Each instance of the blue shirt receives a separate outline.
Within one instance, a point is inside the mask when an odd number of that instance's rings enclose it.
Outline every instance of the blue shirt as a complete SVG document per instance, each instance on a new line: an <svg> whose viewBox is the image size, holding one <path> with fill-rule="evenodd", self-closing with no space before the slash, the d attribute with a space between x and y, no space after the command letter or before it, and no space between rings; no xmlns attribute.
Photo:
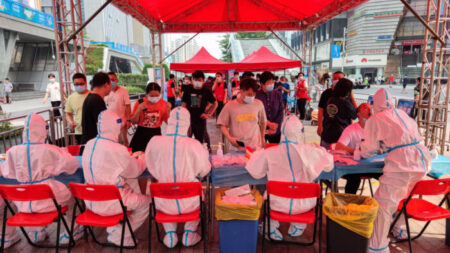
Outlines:
<svg viewBox="0 0 450 253"><path fill-rule="evenodd" d="M288 94L288 92L285 92L283 89L282 91L282 96L283 100L287 100ZM282 87L288 90L290 90L290 88L289 83L284 83L283 82Z"/></svg>
<svg viewBox="0 0 450 253"><path fill-rule="evenodd" d="M276 134L280 134L280 130L284 114L284 106L282 100L281 95L279 92L275 91L265 93L265 92L261 90L259 91L258 91L256 95L256 99L260 100L263 103L268 121L273 122L278 124L278 128Z"/></svg>

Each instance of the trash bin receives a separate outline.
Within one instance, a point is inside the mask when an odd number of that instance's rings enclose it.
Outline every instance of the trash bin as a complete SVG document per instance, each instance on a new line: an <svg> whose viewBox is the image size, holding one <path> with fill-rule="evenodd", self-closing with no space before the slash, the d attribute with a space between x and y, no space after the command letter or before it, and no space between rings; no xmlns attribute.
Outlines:
<svg viewBox="0 0 450 253"><path fill-rule="evenodd" d="M323 211L327 218L327 223L326 227L327 231L327 253L345 253L349 252L356 253L363 253L368 252L369 242L373 229L373 223L376 217L378 209L378 204L374 198L351 194L329 193L326 197L323 207Z"/></svg>
<svg viewBox="0 0 450 253"><path fill-rule="evenodd" d="M257 248L258 228L258 222L263 199L257 190L252 190L251 193L254 197L257 205L244 205L225 203L222 201L222 197L225 191L230 188L220 188L216 194L215 207L216 209L215 214L219 227L219 244L221 253L231 253L244 252L249 253L256 252Z"/></svg>

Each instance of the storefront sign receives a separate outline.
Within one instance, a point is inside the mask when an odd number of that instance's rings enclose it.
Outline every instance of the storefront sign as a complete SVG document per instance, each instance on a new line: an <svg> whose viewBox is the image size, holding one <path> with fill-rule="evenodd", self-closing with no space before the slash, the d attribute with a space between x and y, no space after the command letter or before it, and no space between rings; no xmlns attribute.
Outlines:
<svg viewBox="0 0 450 253"><path fill-rule="evenodd" d="M386 65L387 63L387 55L355 55L351 56L348 56L344 58L344 67L381 67ZM340 67L342 66L342 58L338 59L332 59L333 68Z"/></svg>
<svg viewBox="0 0 450 253"><path fill-rule="evenodd" d="M32 8L26 6L17 2L10 0L0 0L0 13L3 13L38 24L51 28L54 28L53 17L52 15L48 14Z"/></svg>
<svg viewBox="0 0 450 253"><path fill-rule="evenodd" d="M404 40L406 41L402 41L401 43L403 46L414 45L423 45L423 40Z"/></svg>
<svg viewBox="0 0 450 253"><path fill-rule="evenodd" d="M393 40L393 36L391 35L381 35L377 37L377 41L384 41Z"/></svg>
<svg viewBox="0 0 450 253"><path fill-rule="evenodd" d="M385 54L387 53L387 49L365 49L367 50L363 50L363 54L367 55L374 54Z"/></svg>

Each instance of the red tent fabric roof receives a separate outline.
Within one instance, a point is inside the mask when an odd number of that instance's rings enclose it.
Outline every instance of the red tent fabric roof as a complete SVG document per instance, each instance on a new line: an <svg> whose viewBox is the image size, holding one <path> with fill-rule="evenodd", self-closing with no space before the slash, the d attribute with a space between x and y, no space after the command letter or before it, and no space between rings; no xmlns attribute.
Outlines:
<svg viewBox="0 0 450 253"><path fill-rule="evenodd" d="M201 70L202 71L211 73L212 72L224 71L228 69L232 69L233 64L224 62L214 57L203 47L191 58L187 61L183 63L171 63L170 68L171 70L183 72L188 73L192 73L197 70Z"/></svg>
<svg viewBox="0 0 450 253"><path fill-rule="evenodd" d="M316 26L337 15L342 12L353 8L368 0L248 0L151 0L113 0L113 4L126 13L131 15L152 30L165 33L178 32L228 32L282 30L302 30Z"/></svg>
<svg viewBox="0 0 450 253"><path fill-rule="evenodd" d="M240 62L235 65L237 65L236 69L239 71L243 71L247 70L252 71L276 71L291 68L301 67L301 60L293 60L282 57L274 53L268 49L263 45L261 48L246 57Z"/></svg>

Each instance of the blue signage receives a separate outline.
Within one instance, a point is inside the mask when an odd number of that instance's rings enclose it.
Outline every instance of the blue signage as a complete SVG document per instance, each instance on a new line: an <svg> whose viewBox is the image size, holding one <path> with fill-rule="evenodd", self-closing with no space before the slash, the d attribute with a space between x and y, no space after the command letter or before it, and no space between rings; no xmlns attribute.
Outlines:
<svg viewBox="0 0 450 253"><path fill-rule="evenodd" d="M104 42L90 41L90 44L103 44L108 46L108 48L118 51L135 56L138 60L141 65L144 66L144 65L140 57L139 56L132 48L122 44L113 42Z"/></svg>
<svg viewBox="0 0 450 253"><path fill-rule="evenodd" d="M26 6L20 3L9 0L0 0L0 13L4 13L25 20L42 25L50 28L54 28L53 16L49 14L40 11Z"/></svg>
<svg viewBox="0 0 450 253"><path fill-rule="evenodd" d="M341 45L336 44L332 44L334 45L331 45L331 58L340 58L341 52Z"/></svg>
<svg viewBox="0 0 450 253"><path fill-rule="evenodd" d="M393 40L393 36L391 35L381 35L377 37L377 40L380 41L386 41Z"/></svg>

